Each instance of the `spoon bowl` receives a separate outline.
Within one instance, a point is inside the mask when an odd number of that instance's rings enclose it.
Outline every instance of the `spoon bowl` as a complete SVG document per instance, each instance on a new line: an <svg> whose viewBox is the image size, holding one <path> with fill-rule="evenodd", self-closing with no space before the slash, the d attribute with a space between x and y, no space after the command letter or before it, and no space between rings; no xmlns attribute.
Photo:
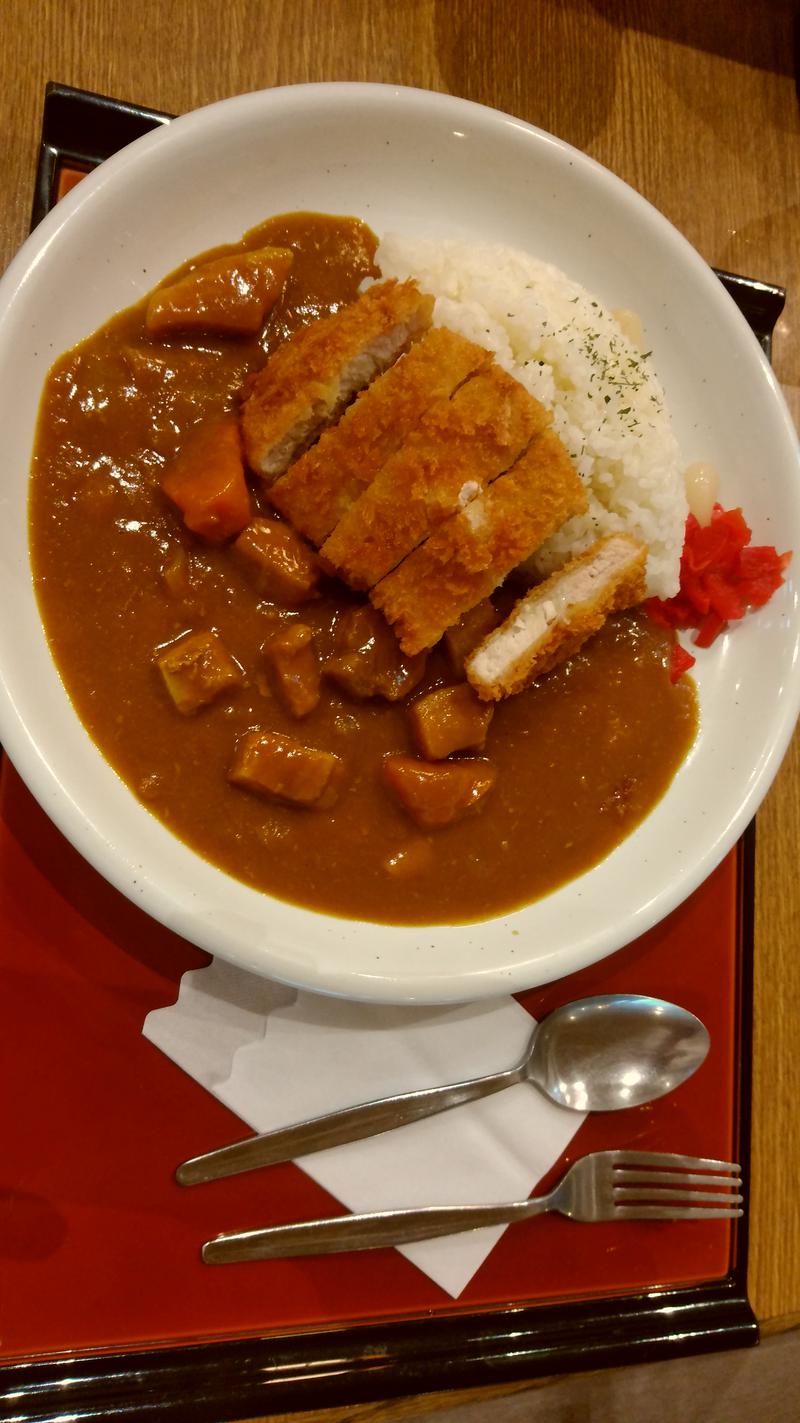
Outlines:
<svg viewBox="0 0 800 1423"><path fill-rule="evenodd" d="M521 1075L558 1104L576 1111L613 1111L641 1105L667 1094L689 1078L705 1060L711 1040L702 1021L682 1007L656 998L639 995L599 995L565 1005L543 1019L532 1036L527 1056L521 1065Z"/></svg>

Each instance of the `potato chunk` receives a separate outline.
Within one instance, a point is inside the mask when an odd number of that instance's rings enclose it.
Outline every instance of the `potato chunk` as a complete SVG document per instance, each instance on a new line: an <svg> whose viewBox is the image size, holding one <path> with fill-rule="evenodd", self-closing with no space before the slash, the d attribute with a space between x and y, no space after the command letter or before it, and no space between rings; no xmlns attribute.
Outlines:
<svg viewBox="0 0 800 1423"><path fill-rule="evenodd" d="M178 641L158 651L156 662L167 689L178 711L184 715L190 715L242 682L242 672L216 633L209 629L184 636Z"/></svg>
<svg viewBox="0 0 800 1423"><path fill-rule="evenodd" d="M324 671L340 688L359 701L379 696L391 702L399 700L416 686L424 674L426 659L425 653L409 657L402 653L396 638L383 617L369 603L347 609L337 624L335 639L335 654L326 661Z"/></svg>
<svg viewBox="0 0 800 1423"><path fill-rule="evenodd" d="M313 630L304 623L294 622L271 639L264 648L264 654L271 671L278 695L290 713L299 719L307 715L319 704L321 679L319 664L313 641Z"/></svg>
<svg viewBox="0 0 800 1423"><path fill-rule="evenodd" d="M188 554L185 548L177 545L172 551L168 562L162 567L161 576L164 585L169 594L174 598L180 600L187 598L191 592L191 571Z"/></svg>
<svg viewBox="0 0 800 1423"><path fill-rule="evenodd" d="M501 616L490 599L486 597L467 612L451 627L445 631L443 641L449 664L454 675L459 676L464 675L464 665L467 658L484 639L491 632L500 624Z"/></svg>
<svg viewBox="0 0 800 1423"><path fill-rule="evenodd" d="M470 760L433 764L408 756L387 756L382 767L384 779L407 814L423 829L436 829L459 820L476 808L495 784L496 773L490 762L483 760Z"/></svg>
<svg viewBox="0 0 800 1423"><path fill-rule="evenodd" d="M146 328L153 335L160 336L174 332L207 331L232 335L253 335L258 333L266 316L281 294L295 256L290 249L268 247L256 251L233 253L222 258L203 263L175 282L154 292L147 305Z"/></svg>
<svg viewBox="0 0 800 1423"><path fill-rule="evenodd" d="M233 545L234 552L247 571L257 589L264 598L288 606L297 606L316 596L320 573L319 564L315 554L299 535L288 525L277 520L256 518L243 531Z"/></svg>
<svg viewBox="0 0 800 1423"><path fill-rule="evenodd" d="M233 784L269 799L300 806L327 806L333 804L343 772L343 764L337 755L302 744L287 735L266 731L254 730L244 734L237 742L234 759L227 776Z"/></svg>
<svg viewBox="0 0 800 1423"><path fill-rule="evenodd" d="M432 871L435 865L434 846L430 837L421 837L398 846L393 853L386 857L383 862L383 869L390 879L397 881L412 881Z"/></svg>
<svg viewBox="0 0 800 1423"><path fill-rule="evenodd" d="M442 760L455 751L477 751L483 748L491 719L492 708L481 702L467 682L454 686L437 689L416 700L408 709L408 716L414 740L420 753L429 760Z"/></svg>

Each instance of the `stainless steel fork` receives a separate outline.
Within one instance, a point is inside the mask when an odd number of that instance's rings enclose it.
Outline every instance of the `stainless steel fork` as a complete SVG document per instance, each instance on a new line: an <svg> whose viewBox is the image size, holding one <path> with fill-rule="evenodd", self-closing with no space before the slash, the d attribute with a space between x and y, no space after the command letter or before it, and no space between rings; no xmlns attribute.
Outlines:
<svg viewBox="0 0 800 1423"><path fill-rule="evenodd" d="M575 1162L549 1194L518 1202L477 1206L440 1206L367 1213L222 1234L205 1244L201 1255L206 1263L226 1263L394 1246L498 1224L508 1224L553 1210L581 1223L615 1220L703 1220L741 1217L741 1166L723 1161L664 1153L613 1150L590 1154Z"/></svg>

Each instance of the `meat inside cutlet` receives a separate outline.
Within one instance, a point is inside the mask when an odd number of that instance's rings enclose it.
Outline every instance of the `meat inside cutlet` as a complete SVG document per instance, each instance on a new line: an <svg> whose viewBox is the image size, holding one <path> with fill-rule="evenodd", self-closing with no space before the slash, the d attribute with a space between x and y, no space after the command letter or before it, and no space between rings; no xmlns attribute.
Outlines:
<svg viewBox="0 0 800 1423"><path fill-rule="evenodd" d="M434 298L423 294L412 280L401 283L392 280L373 285L358 299L332 315L310 323L278 347L261 370L247 381L242 406L242 429L245 452L249 466L270 484L283 473L292 459L306 449L329 423L336 419L352 397L389 366L430 326Z"/></svg>
<svg viewBox="0 0 800 1423"><path fill-rule="evenodd" d="M317 444L303 454L269 490L270 501L307 538L319 547L375 477L381 468L416 427L419 420L436 400L449 397L464 380L491 361L491 353L446 328L432 328L353 401L336 424L324 431Z"/></svg>
<svg viewBox="0 0 800 1423"><path fill-rule="evenodd" d="M551 415L514 379L495 364L462 383L450 400L439 400L429 407L408 439L386 463L362 495L339 522L321 550L322 563L355 589L370 589L412 552L439 524L464 507L517 460L533 438L551 422Z"/></svg>
<svg viewBox="0 0 800 1423"><path fill-rule="evenodd" d="M646 545L626 533L607 535L524 596L503 623L489 634L464 663L468 680L483 701L496 700L517 693L578 650L586 640L600 630L609 615L638 604L645 596Z"/></svg>
<svg viewBox="0 0 800 1423"><path fill-rule="evenodd" d="M441 524L429 538L371 591L370 599L392 625L404 651L411 654L434 645L448 627L483 598L492 593L514 567L541 545L567 518L586 511L587 495L564 447L549 428L536 438L516 464L459 512Z"/></svg>

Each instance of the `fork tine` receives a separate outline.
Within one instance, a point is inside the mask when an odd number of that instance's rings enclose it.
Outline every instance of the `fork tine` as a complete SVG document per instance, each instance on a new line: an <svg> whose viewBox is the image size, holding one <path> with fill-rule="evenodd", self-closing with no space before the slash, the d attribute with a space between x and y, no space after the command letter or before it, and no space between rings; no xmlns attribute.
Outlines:
<svg viewBox="0 0 800 1423"><path fill-rule="evenodd" d="M723 1209L696 1207L682 1208L678 1207L641 1205L643 1206L621 1206L614 1209L614 1219L627 1219L631 1220L644 1219L680 1220L693 1219L698 1220L735 1219L743 1216L742 1208Z"/></svg>
<svg viewBox="0 0 800 1423"><path fill-rule="evenodd" d="M742 1167L738 1164L715 1159L699 1158L668 1153L619 1150L613 1153L615 1159L614 1164L615 1168L629 1166L653 1166L668 1170L714 1170L740 1174Z"/></svg>
<svg viewBox="0 0 800 1423"><path fill-rule="evenodd" d="M678 1188L671 1189L657 1188L651 1191L633 1187L614 1187L614 1202L649 1201L654 1204L669 1201L687 1201L706 1202L710 1205L728 1206L740 1203L744 1196L739 1192L686 1190Z"/></svg>
<svg viewBox="0 0 800 1423"><path fill-rule="evenodd" d="M697 1173L651 1170L639 1170L623 1167L615 1169L613 1177L613 1186L637 1183L652 1185L673 1185L692 1184L730 1186L740 1184L739 1174L719 1175Z"/></svg>

